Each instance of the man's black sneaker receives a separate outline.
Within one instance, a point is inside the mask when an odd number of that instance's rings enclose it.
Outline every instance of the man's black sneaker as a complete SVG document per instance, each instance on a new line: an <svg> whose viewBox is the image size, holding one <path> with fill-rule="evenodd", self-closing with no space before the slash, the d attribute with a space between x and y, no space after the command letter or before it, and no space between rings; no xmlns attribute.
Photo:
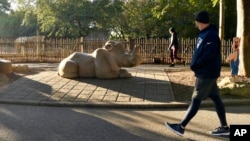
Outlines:
<svg viewBox="0 0 250 141"><path fill-rule="evenodd" d="M166 122L165 121L165 126L180 136L183 136L184 132L184 129L182 129L180 124L173 124Z"/></svg>
<svg viewBox="0 0 250 141"><path fill-rule="evenodd" d="M230 135L230 128L228 127L219 127L217 128L212 131L211 132L212 135L218 135L216 136L225 135Z"/></svg>

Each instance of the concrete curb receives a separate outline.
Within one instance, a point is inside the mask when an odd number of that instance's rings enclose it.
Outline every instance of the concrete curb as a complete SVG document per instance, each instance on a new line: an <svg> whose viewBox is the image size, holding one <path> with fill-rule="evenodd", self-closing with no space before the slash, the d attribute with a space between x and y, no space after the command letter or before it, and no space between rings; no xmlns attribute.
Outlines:
<svg viewBox="0 0 250 141"><path fill-rule="evenodd" d="M175 108L187 108L189 105L190 101L182 102L167 102L169 103L145 102L130 103L122 102L108 103L100 102L91 102L93 103L87 102L76 102L48 101L42 101L22 100L16 100L0 99L0 104L11 104L18 105L37 106L42 106L61 107L77 107L96 108L121 108L128 109L126 108L137 109L153 109L162 108L166 109ZM224 100L223 101L225 106L239 106L250 105L250 99L239 99L235 100L231 99L226 99ZM214 105L212 101L210 100L205 100L207 101L203 101L201 107L205 108L206 107L213 107Z"/></svg>

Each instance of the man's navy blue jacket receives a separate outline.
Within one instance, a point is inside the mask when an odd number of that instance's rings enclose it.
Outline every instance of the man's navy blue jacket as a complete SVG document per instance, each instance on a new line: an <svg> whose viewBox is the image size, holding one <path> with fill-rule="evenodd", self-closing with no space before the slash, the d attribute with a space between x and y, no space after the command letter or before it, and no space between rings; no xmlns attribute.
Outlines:
<svg viewBox="0 0 250 141"><path fill-rule="evenodd" d="M199 78L217 78L220 76L221 66L221 45L220 40L218 34L218 30L215 26L210 24L208 27L200 31L198 37L197 42L192 59L190 67L192 71L194 71L196 77Z"/></svg>

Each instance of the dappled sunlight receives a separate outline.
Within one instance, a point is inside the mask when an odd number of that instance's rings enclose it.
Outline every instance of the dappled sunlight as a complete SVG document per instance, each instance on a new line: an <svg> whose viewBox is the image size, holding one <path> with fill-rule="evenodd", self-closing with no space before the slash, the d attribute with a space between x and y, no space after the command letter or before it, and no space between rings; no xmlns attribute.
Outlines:
<svg viewBox="0 0 250 141"><path fill-rule="evenodd" d="M18 116L18 114L17 113L9 110L10 109L5 108L2 106L1 105L0 112L0 128L1 126L0 131L0 140L6 140L6 137L10 136L11 138L12 136L12 140L19 140L21 136L17 135L16 130L13 129L13 126L15 126L15 124L11 124L9 125L5 123L5 118L10 119L13 121L23 120Z"/></svg>
<svg viewBox="0 0 250 141"><path fill-rule="evenodd" d="M99 118L108 122L120 128L124 129L134 135L143 137L145 139L151 140L154 138L153 137L157 136L158 140L164 140L168 138L172 138L171 136L169 137L165 133L165 127L163 123L163 118L161 122L157 116L154 116L154 112L150 111L150 112L141 111L133 110L106 110L102 111L101 109L97 110L87 109L74 109L75 112L83 113L84 114L88 114L97 118Z"/></svg>
<svg viewBox="0 0 250 141"><path fill-rule="evenodd" d="M0 112L1 114L0 115L3 115L8 117L11 118L17 119L18 118L16 114L6 109L2 108ZM2 126L1 127L2 129Z"/></svg>
<svg viewBox="0 0 250 141"><path fill-rule="evenodd" d="M173 123L179 123L184 116L186 112L186 108L182 109L158 109L153 110L119 109L108 109L110 110L99 108L101 109L86 109L74 108L73 110L78 113L87 114L97 118L101 119L127 131L134 135L143 137L150 140L155 136L158 136L160 139L165 140L171 138L175 140L197 140L201 139L206 141L215 140L227 140L230 138L227 136L219 136L221 137L212 136L209 132L215 128L219 126L219 121L216 113L213 108L201 108L197 114L188 125L186 128L185 134L183 138L176 135L166 128L164 124L165 121ZM249 124L249 110L245 109L238 113L237 111L237 107L229 107L227 115L229 124Z"/></svg>
<svg viewBox="0 0 250 141"><path fill-rule="evenodd" d="M4 137L8 136L11 136L13 140L18 140L19 137L17 136L15 131L10 129L7 127L5 127L5 125L0 124L0 128L1 126L0 131L1 134L0 139L1 141L5 141L7 139Z"/></svg>

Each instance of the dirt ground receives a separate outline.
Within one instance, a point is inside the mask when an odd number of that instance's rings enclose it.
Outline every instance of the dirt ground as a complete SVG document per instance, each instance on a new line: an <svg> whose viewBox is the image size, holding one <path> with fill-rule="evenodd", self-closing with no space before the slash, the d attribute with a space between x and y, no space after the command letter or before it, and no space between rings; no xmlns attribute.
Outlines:
<svg viewBox="0 0 250 141"><path fill-rule="evenodd" d="M167 74L171 82L173 91L175 96L176 101L190 101L191 96L193 91L195 82L195 78L194 73L190 70L184 70L186 71L172 72L167 72ZM229 77L230 75L230 68L226 67L224 68L223 68L221 72L221 76L218 78L218 82L224 78L225 77ZM224 97L228 97L230 98L232 96L222 96L222 98Z"/></svg>

